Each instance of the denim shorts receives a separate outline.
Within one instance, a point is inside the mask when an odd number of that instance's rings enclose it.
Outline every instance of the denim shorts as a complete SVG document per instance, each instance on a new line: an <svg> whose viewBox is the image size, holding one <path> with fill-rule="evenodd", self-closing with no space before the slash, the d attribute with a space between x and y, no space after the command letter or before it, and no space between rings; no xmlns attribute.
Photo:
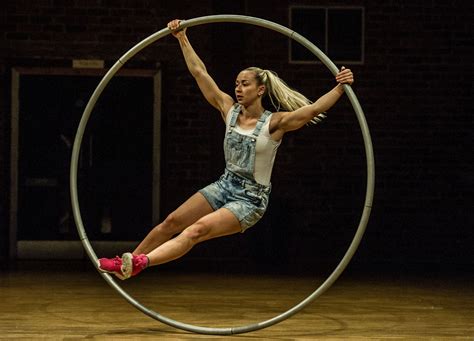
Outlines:
<svg viewBox="0 0 474 341"><path fill-rule="evenodd" d="M241 233L258 222L266 211L271 190L271 186L266 186L259 184L252 180L246 179L226 170L219 180L205 187L199 191L207 200L213 209L226 208L232 212L236 216L240 223L241 227Z"/></svg>

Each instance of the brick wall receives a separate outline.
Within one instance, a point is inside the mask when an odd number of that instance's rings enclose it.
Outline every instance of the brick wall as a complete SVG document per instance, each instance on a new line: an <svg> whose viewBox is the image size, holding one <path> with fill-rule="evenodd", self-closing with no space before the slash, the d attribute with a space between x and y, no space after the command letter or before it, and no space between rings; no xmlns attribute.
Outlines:
<svg viewBox="0 0 474 341"><path fill-rule="evenodd" d="M469 2L449 1L405 1L393 2L357 1L350 4L365 6L365 64L349 66L356 74L355 90L363 107L371 130L376 160L376 190L373 214L354 264L388 262L402 266L419 262L448 265L472 262L472 216L469 212L472 195L472 117L472 6ZM194 254L214 257L239 255L256 262L286 261L299 264L323 259L334 265L350 243L361 213L365 189L365 162L361 134L349 102L345 97L336 105L323 125L287 135L280 150L274 170L272 199L268 213L260 224L242 236L210 242L208 246L198 246ZM98 58L113 61L134 44L165 25L170 18L183 18L220 13L232 13L252 15L288 25L288 4L311 5L313 1L236 1L227 3L220 1L159 1L43 1L10 1L0 15L0 69L2 80L0 99L0 181L4 189L8 184L9 116L9 70L12 65L49 65L77 58ZM223 164L221 147L222 125L218 116L204 101L192 79L187 73L176 42L169 36L138 55L134 62L163 64L164 159L163 214L168 213L187 196L219 175ZM224 90L231 92L234 76L244 66L255 65L274 70L291 85L314 99L334 85L331 74L321 65L291 65L287 63L287 40L275 33L253 27L230 24L214 24L190 29L189 36L211 73ZM0 211L3 237L6 233L8 192L2 190ZM344 6L344 1L319 1L318 5Z"/></svg>

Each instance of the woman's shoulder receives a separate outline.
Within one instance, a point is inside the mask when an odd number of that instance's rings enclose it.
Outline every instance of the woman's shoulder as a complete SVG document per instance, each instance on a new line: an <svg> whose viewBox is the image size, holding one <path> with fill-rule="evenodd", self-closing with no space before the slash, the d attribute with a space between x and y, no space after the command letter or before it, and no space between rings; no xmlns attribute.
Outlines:
<svg viewBox="0 0 474 341"><path fill-rule="evenodd" d="M237 103L233 103L225 112L223 116L224 120L226 123L227 124L230 122L232 115L235 112L239 112L240 110L240 105Z"/></svg>
<svg viewBox="0 0 474 341"><path fill-rule="evenodd" d="M272 113L269 115L271 122L272 125L275 124L279 125L278 124L281 119L286 112L278 111L274 112L270 112Z"/></svg>
<svg viewBox="0 0 474 341"><path fill-rule="evenodd" d="M283 137L284 132L283 132L279 129L281 120L285 114L288 114L288 112L280 111L276 111L278 112L274 112L270 115L269 124L269 133L272 137L272 139L276 141L280 141Z"/></svg>
<svg viewBox="0 0 474 341"><path fill-rule="evenodd" d="M227 116L235 111L240 111L240 104L239 104L235 102L233 104L229 105L228 109L225 110L225 115Z"/></svg>

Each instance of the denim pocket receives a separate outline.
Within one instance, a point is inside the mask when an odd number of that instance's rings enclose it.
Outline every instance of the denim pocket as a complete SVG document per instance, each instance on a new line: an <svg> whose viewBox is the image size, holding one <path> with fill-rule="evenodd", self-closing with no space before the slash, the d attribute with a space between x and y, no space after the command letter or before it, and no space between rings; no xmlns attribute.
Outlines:
<svg viewBox="0 0 474 341"><path fill-rule="evenodd" d="M245 190L245 194L249 201L253 203L255 205L259 207L262 201L262 197L258 194L250 190Z"/></svg>
<svg viewBox="0 0 474 341"><path fill-rule="evenodd" d="M227 137L226 146L227 158L227 162L240 167L245 168L249 167L250 161L251 156L252 158L253 152L252 147L250 143L241 137L237 136L231 134L231 135Z"/></svg>

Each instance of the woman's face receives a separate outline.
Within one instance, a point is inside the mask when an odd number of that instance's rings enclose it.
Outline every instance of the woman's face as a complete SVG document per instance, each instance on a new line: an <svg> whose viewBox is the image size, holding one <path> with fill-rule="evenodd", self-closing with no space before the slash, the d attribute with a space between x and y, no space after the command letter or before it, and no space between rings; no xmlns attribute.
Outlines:
<svg viewBox="0 0 474 341"><path fill-rule="evenodd" d="M253 71L244 70L239 73L235 82L235 92L236 98L238 103L244 106L248 106L260 99L263 94L265 87L262 85L258 85Z"/></svg>

